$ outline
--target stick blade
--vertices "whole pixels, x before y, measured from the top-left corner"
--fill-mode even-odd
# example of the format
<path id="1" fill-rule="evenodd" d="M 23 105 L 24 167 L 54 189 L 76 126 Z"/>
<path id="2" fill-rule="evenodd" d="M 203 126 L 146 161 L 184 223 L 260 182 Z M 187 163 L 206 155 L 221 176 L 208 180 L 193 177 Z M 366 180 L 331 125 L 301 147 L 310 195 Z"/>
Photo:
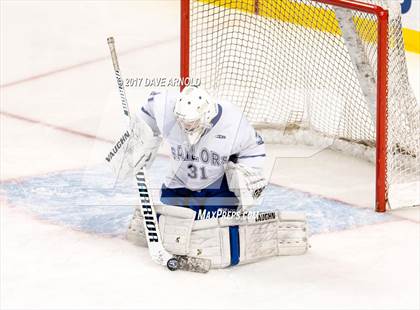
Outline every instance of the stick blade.
<path id="1" fill-rule="evenodd" d="M 211 261 L 207 259 L 199 258 L 184 256 L 176 256 L 176 258 L 178 262 L 178 269 L 181 270 L 193 272 L 203 273 L 207 273 L 210 269 L 211 265 Z"/>

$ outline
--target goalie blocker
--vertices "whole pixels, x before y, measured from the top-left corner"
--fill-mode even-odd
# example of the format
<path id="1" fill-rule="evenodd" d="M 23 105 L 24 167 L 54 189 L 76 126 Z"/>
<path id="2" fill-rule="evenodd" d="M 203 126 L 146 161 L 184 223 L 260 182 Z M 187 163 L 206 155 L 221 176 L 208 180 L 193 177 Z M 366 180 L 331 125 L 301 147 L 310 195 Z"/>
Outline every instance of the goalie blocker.
<path id="1" fill-rule="evenodd" d="M 192 257 L 210 259 L 212 268 L 223 268 L 234 265 L 255 262 L 267 257 L 282 255 L 300 255 L 305 253 L 308 248 L 306 216 L 302 213 L 273 211 L 255 212 L 246 212 L 241 215 L 230 213 L 230 217 L 214 217 L 209 219 L 195 220 L 196 212 L 187 208 L 165 205 L 155 207 L 159 217 L 159 225 L 165 249 L 174 255 L 186 255 Z M 140 209 L 136 209 L 127 233 L 128 240 L 143 247 L 147 245 L 144 233 L 143 221 Z"/>

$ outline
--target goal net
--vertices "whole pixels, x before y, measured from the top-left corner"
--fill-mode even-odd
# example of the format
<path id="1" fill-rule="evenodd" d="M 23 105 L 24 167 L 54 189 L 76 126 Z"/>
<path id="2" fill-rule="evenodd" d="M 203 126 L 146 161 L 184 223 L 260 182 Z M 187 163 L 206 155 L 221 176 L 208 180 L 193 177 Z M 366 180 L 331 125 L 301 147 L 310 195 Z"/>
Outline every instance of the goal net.
<path id="1" fill-rule="evenodd" d="M 228 100 L 241 108 L 248 119 L 260 128 L 266 129 L 261 133 L 266 140 L 292 141 L 302 143 L 310 137 L 309 142 L 315 144 L 333 140 L 332 147 L 376 163 L 376 211 L 384 211 L 388 207 L 419 205 L 420 199 L 420 108 L 409 85 L 398 1 L 367 0 L 363 2 L 336 0 L 181 0 L 181 76 L 200 79 L 202 86 L 218 99 Z"/>

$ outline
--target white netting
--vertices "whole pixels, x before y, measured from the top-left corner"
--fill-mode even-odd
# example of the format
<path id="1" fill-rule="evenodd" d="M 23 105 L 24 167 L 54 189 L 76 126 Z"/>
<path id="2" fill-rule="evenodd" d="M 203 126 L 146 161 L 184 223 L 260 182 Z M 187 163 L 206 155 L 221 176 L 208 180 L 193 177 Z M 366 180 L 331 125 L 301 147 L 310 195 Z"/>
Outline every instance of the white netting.
<path id="1" fill-rule="evenodd" d="M 366 74 L 365 81 L 361 78 L 351 57 L 333 7 L 309 0 L 204 0 L 200 1 L 190 0 L 190 77 L 199 78 L 203 86 L 218 98 L 229 100 L 243 109 L 248 119 L 254 123 L 278 128 L 276 138 L 280 138 L 293 123 L 297 124 L 293 130 L 315 133 L 320 137 L 337 138 L 342 145 L 344 140 L 355 147 L 343 147 L 355 154 L 368 154 L 371 161 L 375 143 L 375 103 L 370 101 L 365 91 L 371 82 L 376 83 L 377 61 L 377 21 L 375 15 L 349 10 L 358 36 L 362 43 L 362 58 L 367 60 L 371 74 Z M 401 17 L 392 10 L 390 15 L 389 30 L 388 99 L 387 183 L 389 187 L 396 184 L 419 182 L 420 166 L 420 109 L 409 86 L 401 28 Z M 369 2 L 383 6 L 387 5 L 386 1 L 370 0 Z"/>

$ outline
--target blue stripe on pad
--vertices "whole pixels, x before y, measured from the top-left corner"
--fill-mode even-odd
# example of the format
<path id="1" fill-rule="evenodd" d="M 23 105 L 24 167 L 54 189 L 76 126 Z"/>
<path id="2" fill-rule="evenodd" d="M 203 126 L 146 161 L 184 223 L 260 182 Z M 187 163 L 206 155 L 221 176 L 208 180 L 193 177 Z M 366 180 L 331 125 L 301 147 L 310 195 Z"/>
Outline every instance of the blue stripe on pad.
<path id="1" fill-rule="evenodd" d="M 239 226 L 230 226 L 229 229 L 230 244 L 231 262 L 231 266 L 237 265 L 239 263 L 240 259 L 240 253 L 239 234 Z"/>

